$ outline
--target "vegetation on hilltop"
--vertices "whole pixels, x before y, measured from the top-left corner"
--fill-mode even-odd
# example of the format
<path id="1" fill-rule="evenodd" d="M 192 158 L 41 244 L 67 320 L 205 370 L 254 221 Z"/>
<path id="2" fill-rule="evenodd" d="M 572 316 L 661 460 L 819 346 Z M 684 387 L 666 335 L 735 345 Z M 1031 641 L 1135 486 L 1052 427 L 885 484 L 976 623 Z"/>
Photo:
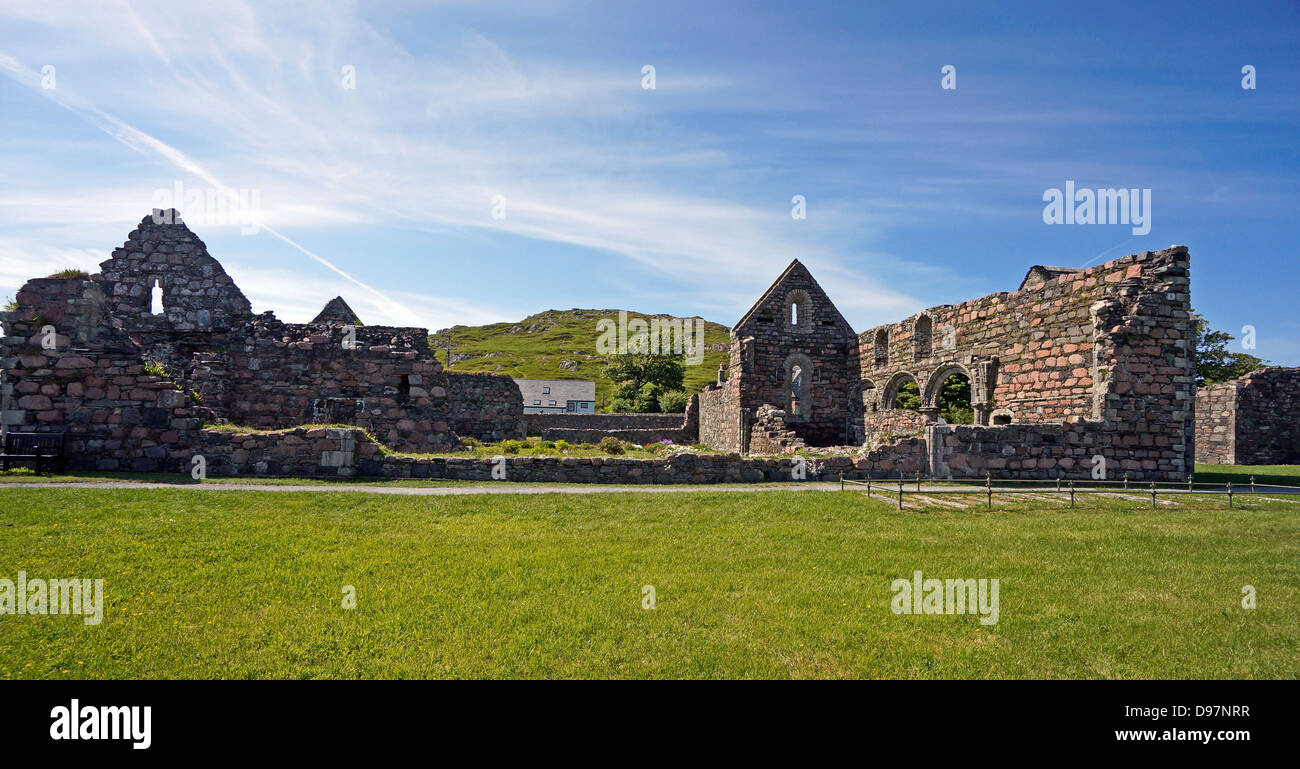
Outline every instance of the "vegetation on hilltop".
<path id="1" fill-rule="evenodd" d="M 540 312 L 518 321 L 476 326 L 456 326 L 438 331 L 429 338 L 443 364 L 448 362 L 447 341 L 450 337 L 450 371 L 466 373 L 496 373 L 518 378 L 590 380 L 596 382 L 597 408 L 608 407 L 616 393 L 616 386 L 603 371 L 608 359 L 598 351 L 597 342 L 601 335 L 596 323 L 602 319 L 618 320 L 620 311 L 616 309 L 571 309 Z M 687 393 L 695 393 L 716 380 L 718 368 L 726 359 L 729 342 L 729 328 L 705 320 L 705 349 L 702 363 L 685 366 L 683 386 Z M 628 311 L 628 318 L 665 319 L 673 316 L 644 314 Z"/>

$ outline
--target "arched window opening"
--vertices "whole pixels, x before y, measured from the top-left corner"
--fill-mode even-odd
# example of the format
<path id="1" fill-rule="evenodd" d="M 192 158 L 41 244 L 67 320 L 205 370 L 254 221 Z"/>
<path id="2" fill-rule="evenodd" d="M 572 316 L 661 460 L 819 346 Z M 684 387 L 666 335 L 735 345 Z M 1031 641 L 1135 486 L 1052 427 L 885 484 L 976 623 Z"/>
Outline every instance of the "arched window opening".
<path id="1" fill-rule="evenodd" d="M 974 411 L 972 405 L 970 380 L 964 373 L 956 372 L 950 375 L 943 381 L 937 394 L 936 404 L 939 408 L 939 417 L 949 424 L 974 424 Z"/>
<path id="2" fill-rule="evenodd" d="M 151 300 L 150 313 L 153 315 L 163 315 L 165 311 L 163 302 L 164 292 L 160 284 L 159 280 L 155 278 L 151 290 Z"/>
<path id="3" fill-rule="evenodd" d="M 803 381 L 802 368 L 796 364 L 791 371 L 791 396 L 790 411 L 791 415 L 800 416 L 800 398 L 802 390 Z"/>
<path id="4" fill-rule="evenodd" d="M 917 362 L 930 357 L 932 350 L 932 339 L 933 323 L 929 315 L 922 315 L 915 321 L 913 342 L 914 350 L 914 358 Z"/>
<path id="5" fill-rule="evenodd" d="M 794 421 L 805 421 L 810 418 L 812 409 L 811 388 L 813 373 L 813 366 L 806 356 L 799 354 L 788 357 L 783 367 L 785 403 L 788 419 Z"/>
<path id="6" fill-rule="evenodd" d="M 813 323 L 813 313 L 810 298 L 804 290 L 798 289 L 791 292 L 787 300 L 785 320 L 790 330 L 803 331 L 809 329 Z"/>
<path id="7" fill-rule="evenodd" d="M 876 332 L 874 343 L 874 362 L 876 367 L 883 367 L 888 365 L 889 329 L 881 329 Z"/>
<path id="8" fill-rule="evenodd" d="M 920 389 L 916 381 L 910 377 L 897 387 L 890 408 L 914 411 L 920 411 L 922 400 Z"/>

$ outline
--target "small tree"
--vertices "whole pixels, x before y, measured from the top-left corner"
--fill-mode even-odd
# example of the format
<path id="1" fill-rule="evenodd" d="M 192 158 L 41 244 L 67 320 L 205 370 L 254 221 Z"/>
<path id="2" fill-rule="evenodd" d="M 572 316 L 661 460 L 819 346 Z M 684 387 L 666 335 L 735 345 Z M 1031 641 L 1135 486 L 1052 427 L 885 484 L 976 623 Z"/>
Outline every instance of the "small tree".
<path id="1" fill-rule="evenodd" d="M 1235 338 L 1227 332 L 1219 330 L 1211 330 L 1207 321 L 1197 314 L 1195 326 L 1196 340 L 1194 351 L 1196 371 L 1196 383 L 1197 387 L 1229 381 L 1268 364 L 1268 361 L 1247 353 L 1229 352 L 1226 345 Z"/>
<path id="2" fill-rule="evenodd" d="M 682 389 L 685 371 L 683 355 L 659 353 L 628 353 L 610 357 L 601 369 L 603 375 L 615 384 L 615 396 L 611 406 L 612 411 L 626 411 L 630 405 L 634 411 L 654 413 L 659 410 L 658 400 L 661 393 Z"/>
<path id="3" fill-rule="evenodd" d="M 900 385 L 897 389 L 895 397 L 895 401 L 892 407 L 906 410 L 919 411 L 922 399 L 920 390 L 918 384 L 913 380 L 908 380 Z"/>

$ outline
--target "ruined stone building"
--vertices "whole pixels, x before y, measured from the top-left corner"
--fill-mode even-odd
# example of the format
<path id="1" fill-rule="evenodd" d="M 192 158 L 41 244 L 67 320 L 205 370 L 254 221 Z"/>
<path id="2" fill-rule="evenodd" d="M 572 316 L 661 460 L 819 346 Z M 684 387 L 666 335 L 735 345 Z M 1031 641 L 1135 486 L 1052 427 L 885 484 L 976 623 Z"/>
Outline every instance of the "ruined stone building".
<path id="1" fill-rule="evenodd" d="M 522 400 L 510 377 L 446 373 L 429 348 L 426 329 L 363 325 L 341 297 L 331 301 L 311 324 L 279 322 L 271 312 L 254 315 L 246 297 L 174 211 L 148 215 L 94 275 L 73 274 L 30 280 L 17 292 L 15 308 L 0 315 L 5 328 L 0 357 L 5 382 L 3 420 L 13 430 L 62 432 L 72 469 L 188 470 L 187 461 L 200 445 L 235 462 L 239 449 L 219 446 L 221 436 L 202 429 L 205 423 L 221 420 L 247 427 L 271 429 L 316 423 L 339 423 L 363 427 L 390 448 L 408 453 L 454 450 L 465 436 L 490 441 L 523 436 Z"/>
<path id="2" fill-rule="evenodd" d="M 1196 454 L 1198 461 L 1221 464 L 1300 464 L 1300 368 L 1265 367 L 1228 382 L 1202 387 L 1196 393 Z"/>
<path id="3" fill-rule="evenodd" d="M 1194 392 L 1188 249 L 1173 247 L 1125 257 L 1088 269 L 1034 266 L 1017 290 L 926 310 L 899 322 L 855 333 L 805 266 L 794 260 L 735 325 L 719 381 L 692 399 L 680 424 L 626 415 L 534 415 L 537 419 L 566 420 L 534 426 L 553 439 L 594 442 L 604 435 L 641 442 L 703 443 L 715 449 L 746 454 L 786 454 L 801 448 L 840 447 L 823 465 L 855 476 L 922 472 L 937 477 L 1087 478 L 1101 463 L 1110 478 L 1182 480 L 1193 470 Z M 508 376 L 446 373 L 429 347 L 426 329 L 368 325 L 338 296 L 309 324 L 284 323 L 269 312 L 256 315 L 238 286 L 174 212 L 156 212 L 145 218 L 94 275 L 75 273 L 30 280 L 18 291 L 14 308 L 2 313 L 0 417 L 13 430 L 62 433 L 72 469 L 188 471 L 190 459 L 202 455 L 212 473 L 408 474 L 412 477 L 479 477 L 484 460 L 409 457 L 458 449 L 466 437 L 492 442 L 525 435 L 521 391 Z M 652 482 L 774 479 L 788 474 L 778 460 L 700 459 L 689 454 L 656 460 L 518 457 L 511 478 Z M 1207 388 L 1204 403 L 1234 403 L 1231 412 L 1202 407 L 1206 457 L 1247 430 L 1263 431 L 1265 404 L 1293 412 L 1296 386 L 1265 372 L 1231 390 Z M 944 424 L 942 394 L 951 377 L 970 388 L 970 424 Z M 1271 428 L 1270 461 L 1294 459 L 1294 434 Z M 351 425 L 361 429 L 319 428 L 262 434 L 309 424 Z M 248 429 L 238 434 L 210 427 L 222 421 Z M 1240 449 L 1228 448 L 1228 461 L 1243 461 Z"/>
<path id="4" fill-rule="evenodd" d="M 855 334 L 806 268 L 795 260 L 732 329 L 729 359 L 715 384 L 699 395 L 700 441 L 713 447 L 740 452 L 781 452 L 804 446 L 869 445 L 868 464 L 880 473 L 921 472 L 936 476 L 1089 477 L 1100 461 L 1113 478 L 1124 472 L 1136 479 L 1182 480 L 1192 471 L 1194 416 L 1193 326 L 1189 290 L 1189 257 L 1185 246 L 1132 255 L 1084 270 L 1035 266 L 1017 290 L 927 309 L 908 319 Z M 938 398 L 945 380 L 958 373 L 969 382 L 974 424 L 940 424 Z M 921 398 L 917 410 L 900 408 L 898 394 L 910 382 Z"/>

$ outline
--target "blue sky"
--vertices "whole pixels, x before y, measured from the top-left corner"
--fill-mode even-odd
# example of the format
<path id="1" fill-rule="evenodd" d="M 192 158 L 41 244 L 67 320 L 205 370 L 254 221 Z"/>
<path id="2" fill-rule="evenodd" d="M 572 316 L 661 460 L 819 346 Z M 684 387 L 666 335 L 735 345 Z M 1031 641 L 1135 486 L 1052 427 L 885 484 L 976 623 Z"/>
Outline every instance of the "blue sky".
<path id="1" fill-rule="evenodd" d="M 856 330 L 901 319 L 922 308 L 1016 288 L 1030 264 L 1082 266 L 1178 242 L 1192 249 L 1194 305 L 1218 328 L 1257 328 L 1258 356 L 1300 365 L 1298 130 L 1300 126 L 1300 4 L 1193 3 L 983 4 L 632 2 L 263 3 L 4 3 L 0 6 L 0 296 L 11 295 L 25 279 L 71 265 L 94 270 L 166 189 L 242 191 L 258 194 L 258 233 L 178 207 L 255 304 L 291 321 L 306 321 L 331 297 L 342 293 L 365 321 L 437 327 L 512 320 L 549 308 L 592 307 L 692 315 L 732 324 L 793 257 L 804 260 Z M 1134 236 L 1129 225 L 1045 225 L 1043 192 L 1069 180 L 1079 187 L 1151 189 L 1151 232 Z M 940 88 L 944 65 L 956 67 L 956 89 Z M 794 195 L 806 198 L 807 219 L 790 216 Z M 655 90 L 642 89 L 643 66 L 655 66 Z M 1242 89 L 1244 65 L 1256 68 L 1256 89 Z M 356 88 L 344 88 L 343 67 L 354 67 Z M 504 197 L 504 218 L 492 217 L 495 196 Z"/>

